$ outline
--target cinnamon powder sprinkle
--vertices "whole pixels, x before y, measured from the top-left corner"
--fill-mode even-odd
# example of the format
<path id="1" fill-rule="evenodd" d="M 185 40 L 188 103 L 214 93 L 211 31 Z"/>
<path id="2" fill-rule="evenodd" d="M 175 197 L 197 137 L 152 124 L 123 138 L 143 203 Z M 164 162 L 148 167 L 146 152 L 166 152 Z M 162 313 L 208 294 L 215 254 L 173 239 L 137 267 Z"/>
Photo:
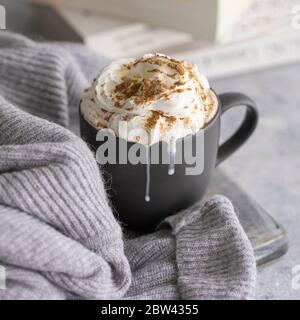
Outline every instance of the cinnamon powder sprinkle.
<path id="1" fill-rule="evenodd" d="M 180 75 L 184 75 L 185 71 L 185 69 L 181 64 L 180 62 L 169 62 L 167 65 L 171 68 L 176 70 Z"/>
<path id="2" fill-rule="evenodd" d="M 157 68 L 155 68 L 153 69 L 146 71 L 150 73 L 155 72 L 162 73 L 162 71 Z"/>
<path id="3" fill-rule="evenodd" d="M 115 92 L 120 94 L 124 97 L 121 97 L 127 99 L 135 95 L 136 95 L 141 86 L 141 82 L 140 84 L 137 80 L 125 78 L 122 83 L 118 84 L 115 88 Z"/>
<path id="4" fill-rule="evenodd" d="M 178 86 L 185 85 L 185 82 L 179 80 L 175 82 L 174 85 Z"/>
<path id="5" fill-rule="evenodd" d="M 174 74 L 166 74 L 167 76 L 173 79 L 176 77 L 177 73 L 172 73 Z"/>
<path id="6" fill-rule="evenodd" d="M 147 119 L 145 124 L 145 128 L 150 131 L 150 130 L 154 128 L 161 117 L 165 118 L 168 126 L 170 127 L 175 123 L 176 119 L 174 116 L 168 116 L 163 113 L 164 112 L 158 111 L 151 111 L 151 116 L 148 118 Z M 160 126 L 161 130 L 163 128 L 162 123 Z"/>
<path id="7" fill-rule="evenodd" d="M 154 128 L 162 113 L 158 111 L 152 111 L 152 112 L 151 116 L 147 118 L 145 125 L 145 128 L 149 130 L 153 129 Z"/>
<path id="8" fill-rule="evenodd" d="M 117 100 L 116 105 L 118 107 L 121 105 L 118 102 L 122 100 L 126 100 L 133 97 L 133 102 L 136 104 L 148 103 L 153 101 L 158 97 L 163 98 L 167 98 L 171 91 L 175 90 L 176 93 L 180 93 L 186 90 L 192 90 L 189 88 L 185 89 L 181 88 L 176 89 L 176 85 L 169 88 L 159 79 L 150 80 L 148 79 L 143 79 L 141 82 L 135 79 L 124 78 L 123 82 L 119 84 L 115 87 L 115 95 L 116 93 L 115 99 Z M 167 89 L 170 92 L 166 92 Z"/>
<path id="9" fill-rule="evenodd" d="M 192 90 L 189 88 L 179 88 L 177 87 L 185 84 L 182 79 L 182 77 L 185 73 L 187 69 L 182 61 L 157 55 L 156 56 L 145 58 L 141 58 L 135 61 L 136 62 L 130 66 L 135 66 L 140 63 L 147 63 L 159 66 L 167 66 L 177 72 L 168 74 L 155 67 L 147 72 L 165 73 L 168 77 L 174 78 L 179 75 L 179 79 L 170 87 L 160 79 L 143 79 L 142 81 L 138 78 L 129 78 L 125 76 L 121 78 L 122 82 L 115 86 L 115 98 L 111 100 L 116 100 L 115 105 L 116 107 L 121 108 L 120 101 L 132 98 L 132 100 L 136 105 L 150 103 L 159 98 L 163 98 L 168 99 L 168 97 L 172 92 L 179 93 L 183 92 L 187 90 Z M 126 68 L 130 65 L 123 65 Z"/>
<path id="10" fill-rule="evenodd" d="M 115 103 L 114 101 L 114 106 L 117 108 L 122 108 L 122 104 L 121 106 L 120 102 L 116 101 Z"/>
<path id="11" fill-rule="evenodd" d="M 202 92 L 201 97 L 202 101 L 205 102 L 207 98 L 207 96 L 203 93 Z"/>
<path id="12" fill-rule="evenodd" d="M 124 67 L 128 70 L 132 69 L 131 68 L 131 65 L 129 64 L 125 64 Z"/>
<path id="13" fill-rule="evenodd" d="M 118 84 L 115 88 L 115 92 L 117 95 L 115 99 L 119 101 L 133 97 L 133 101 L 137 104 L 142 103 L 146 103 L 151 101 L 164 92 L 167 86 L 159 79 L 151 80 L 143 79 L 140 83 L 138 80 L 134 79 L 125 78 L 122 83 Z"/>
<path id="14" fill-rule="evenodd" d="M 165 85 L 163 84 L 161 80 L 157 79 L 153 80 L 149 80 L 143 79 L 141 87 L 140 95 L 138 95 L 134 98 L 134 102 L 137 104 L 150 102 L 156 98 L 159 94 L 163 93 L 165 89 Z"/>
<path id="15" fill-rule="evenodd" d="M 157 55 L 153 57 L 149 57 L 145 59 L 143 58 L 138 59 L 133 65 L 134 66 L 142 62 L 156 65 L 161 66 L 162 66 L 165 64 L 170 68 L 175 70 L 181 75 L 185 74 L 185 70 L 188 69 L 181 64 L 184 62 L 171 58 L 170 59 L 163 56 Z"/>
<path id="16" fill-rule="evenodd" d="M 176 118 L 172 116 L 165 116 L 167 122 L 169 126 L 172 126 L 176 120 Z"/>

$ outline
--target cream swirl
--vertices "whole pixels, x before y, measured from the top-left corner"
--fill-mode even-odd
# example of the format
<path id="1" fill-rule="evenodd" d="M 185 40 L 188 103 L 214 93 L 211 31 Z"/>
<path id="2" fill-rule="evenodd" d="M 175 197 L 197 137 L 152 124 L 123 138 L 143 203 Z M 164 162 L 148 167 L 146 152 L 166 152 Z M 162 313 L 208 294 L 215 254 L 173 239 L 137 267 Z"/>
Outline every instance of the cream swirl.
<path id="1" fill-rule="evenodd" d="M 113 62 L 105 68 L 93 82 L 92 86 L 86 90 L 82 98 L 81 111 L 86 120 L 98 129 L 106 128 L 111 129 L 119 136 L 130 141 L 145 143 L 154 143 L 160 140 L 168 141 L 172 138 L 176 139 L 198 132 L 215 114 L 217 107 L 216 97 L 210 89 L 207 79 L 199 73 L 196 65 L 191 65 L 183 61 L 179 61 L 161 54 L 148 54 L 138 59 L 123 59 Z M 126 133 L 120 127 L 122 120 L 127 126 Z M 147 132 L 146 136 L 137 132 L 141 129 Z"/>

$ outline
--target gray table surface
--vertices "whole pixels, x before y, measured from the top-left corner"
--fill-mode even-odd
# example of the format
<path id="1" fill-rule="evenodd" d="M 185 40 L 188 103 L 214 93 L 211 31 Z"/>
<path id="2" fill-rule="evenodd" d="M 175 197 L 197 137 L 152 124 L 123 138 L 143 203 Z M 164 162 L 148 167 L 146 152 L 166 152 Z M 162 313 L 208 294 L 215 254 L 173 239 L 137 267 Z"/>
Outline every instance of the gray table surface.
<path id="1" fill-rule="evenodd" d="M 273 216 L 286 230 L 289 242 L 289 249 L 287 254 L 271 264 L 258 268 L 256 299 L 300 299 L 300 290 L 293 289 L 292 284 L 293 277 L 292 268 L 300 263 L 300 64 L 296 64 L 228 78 L 210 82 L 217 93 L 232 91 L 238 91 L 247 94 L 256 101 L 260 115 L 260 120 L 256 132 L 245 145 L 221 165 L 223 170 L 231 177 Z M 233 110 L 224 115 L 222 137 L 229 135 L 233 127 L 237 126 L 242 114 L 240 110 Z"/>

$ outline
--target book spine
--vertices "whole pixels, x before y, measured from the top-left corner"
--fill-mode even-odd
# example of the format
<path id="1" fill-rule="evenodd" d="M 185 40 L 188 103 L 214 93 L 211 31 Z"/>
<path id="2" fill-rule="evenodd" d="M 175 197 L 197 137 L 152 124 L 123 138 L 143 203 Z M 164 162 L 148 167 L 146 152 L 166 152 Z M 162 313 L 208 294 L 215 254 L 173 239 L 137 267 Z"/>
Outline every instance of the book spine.
<path id="1" fill-rule="evenodd" d="M 229 76 L 240 73 L 248 72 L 270 67 L 296 62 L 300 60 L 300 31 L 291 31 L 286 33 L 274 35 L 275 36 L 262 37 L 244 42 L 239 42 L 234 44 L 204 49 L 195 50 L 188 52 L 183 52 L 176 54 L 177 58 L 184 59 L 197 64 L 199 67 L 200 71 L 204 72 L 209 78 L 219 78 Z"/>

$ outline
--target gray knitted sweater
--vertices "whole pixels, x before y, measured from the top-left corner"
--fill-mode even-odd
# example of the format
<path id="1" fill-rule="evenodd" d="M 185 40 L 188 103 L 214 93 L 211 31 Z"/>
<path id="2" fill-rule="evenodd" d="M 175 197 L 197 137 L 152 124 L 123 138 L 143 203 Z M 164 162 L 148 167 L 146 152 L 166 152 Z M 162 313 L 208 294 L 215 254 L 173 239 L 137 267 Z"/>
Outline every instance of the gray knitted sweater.
<path id="1" fill-rule="evenodd" d="M 98 299 L 245 299 L 254 297 L 256 270 L 254 256 L 250 243 L 240 225 L 230 201 L 221 196 L 216 196 L 204 203 L 197 204 L 192 208 L 166 219 L 154 233 L 138 236 L 122 230 L 112 213 L 98 167 L 91 152 L 80 138 L 65 127 L 77 128 L 78 104 L 82 90 L 107 61 L 93 54 L 79 45 L 36 43 L 28 39 L 2 31 L 0 35 L 0 265 L 5 268 L 6 289 L 0 289 L 0 299 L 64 299 L 73 298 Z"/>

